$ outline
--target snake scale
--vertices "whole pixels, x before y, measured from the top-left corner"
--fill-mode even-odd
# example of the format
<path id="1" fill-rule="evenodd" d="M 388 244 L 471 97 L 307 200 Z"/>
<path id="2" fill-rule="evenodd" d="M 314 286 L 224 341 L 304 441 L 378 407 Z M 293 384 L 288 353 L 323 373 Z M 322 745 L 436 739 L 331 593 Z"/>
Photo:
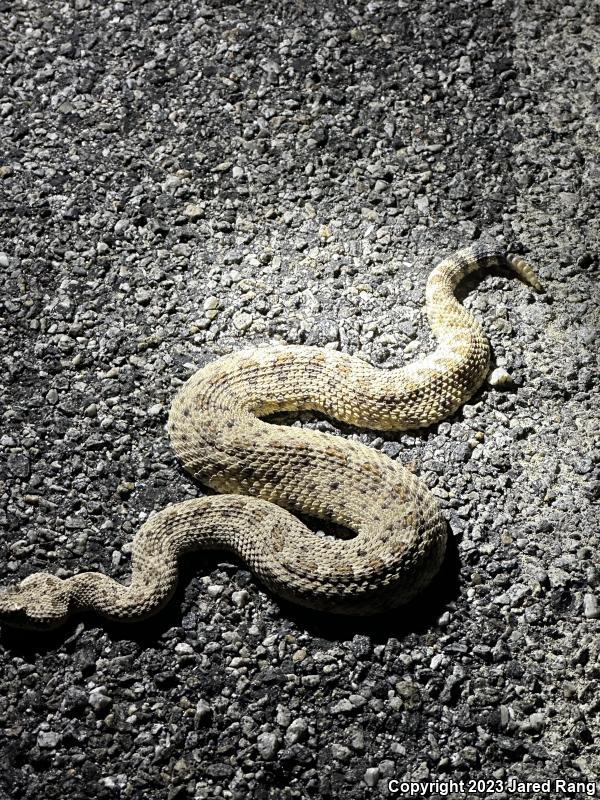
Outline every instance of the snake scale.
<path id="1" fill-rule="evenodd" d="M 151 517 L 139 530 L 132 545 L 132 577 L 127 586 L 99 572 L 87 572 L 65 579 L 39 572 L 0 592 L 0 620 L 16 626 L 38 628 L 59 626 L 75 611 L 90 609 L 116 620 L 131 621 L 149 616 L 163 606 L 173 594 L 177 582 L 179 557 L 189 550 L 212 548 L 235 552 L 273 593 L 308 607 L 349 614 L 371 614 L 406 603 L 428 584 L 440 567 L 446 546 L 446 525 L 434 497 L 420 479 L 381 452 L 353 441 L 314 430 L 269 424 L 261 419 L 276 412 L 314 410 L 346 423 L 384 431 L 424 427 L 450 416 L 481 386 L 489 368 L 489 344 L 477 320 L 454 298 L 455 287 L 467 274 L 488 267 L 507 266 L 538 290 L 542 289 L 530 265 L 519 256 L 505 254 L 496 247 L 477 244 L 446 258 L 430 274 L 426 289 L 426 311 L 439 346 L 431 353 L 399 369 L 380 370 L 356 357 L 332 350 L 303 346 L 274 346 L 245 350 L 220 358 L 196 372 L 183 386 L 173 401 L 167 425 L 172 444 L 186 471 L 222 495 L 201 497 L 171 505 Z M 319 537 L 294 516 L 293 511 L 346 526 L 354 538 Z"/>

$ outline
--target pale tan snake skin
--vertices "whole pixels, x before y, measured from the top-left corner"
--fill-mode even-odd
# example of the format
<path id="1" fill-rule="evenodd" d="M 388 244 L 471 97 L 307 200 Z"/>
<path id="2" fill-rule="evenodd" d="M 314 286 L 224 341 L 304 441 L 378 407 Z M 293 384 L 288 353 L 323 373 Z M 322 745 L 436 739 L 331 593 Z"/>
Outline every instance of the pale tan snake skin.
<path id="1" fill-rule="evenodd" d="M 315 410 L 349 424 L 381 430 L 402 430 L 430 425 L 453 414 L 481 386 L 489 367 L 489 345 L 477 320 L 454 298 L 454 289 L 464 276 L 480 268 L 508 265 L 538 290 L 542 289 L 529 264 L 518 256 L 506 256 L 496 248 L 476 245 L 448 257 L 430 275 L 426 290 L 426 309 L 438 346 L 434 352 L 398 370 L 376 369 L 358 358 L 332 350 L 298 346 L 275 346 L 242 351 L 220 358 L 192 375 L 173 401 L 168 424 L 172 444 L 187 472 L 224 495 L 202 497 L 170 506 L 150 518 L 137 533 L 132 547 L 132 580 L 127 586 L 95 571 L 64 579 L 38 572 L 0 593 L 0 619 L 14 625 L 34 628 L 59 626 L 76 610 L 91 609 L 113 619 L 131 621 L 146 617 L 161 608 L 175 591 L 180 554 L 199 548 L 216 548 L 236 552 L 271 591 L 302 605 L 341 613 L 370 614 L 403 604 L 428 584 L 441 565 L 446 545 L 446 526 L 435 499 L 420 479 L 381 452 L 344 438 L 312 430 L 269 424 L 259 418 L 280 411 Z M 341 524 L 356 534 L 352 539 L 319 537 L 289 512 L 298 512 Z"/>

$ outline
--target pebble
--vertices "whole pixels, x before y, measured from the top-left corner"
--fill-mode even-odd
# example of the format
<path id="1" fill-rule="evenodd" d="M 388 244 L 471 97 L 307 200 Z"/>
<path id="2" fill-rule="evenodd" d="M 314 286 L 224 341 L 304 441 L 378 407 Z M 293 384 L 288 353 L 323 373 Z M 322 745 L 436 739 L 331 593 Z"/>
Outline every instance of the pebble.
<path id="1" fill-rule="evenodd" d="M 244 332 L 248 330 L 252 324 L 253 320 L 251 314 L 244 312 L 238 312 L 233 315 L 232 320 L 233 326 L 240 332 Z"/>
<path id="2" fill-rule="evenodd" d="M 347 713 L 352 712 L 356 710 L 356 706 L 347 699 L 345 698 L 335 703 L 331 708 L 331 713 L 336 714 Z"/>
<path id="3" fill-rule="evenodd" d="M 104 693 L 104 687 L 95 687 L 90 693 L 88 697 L 88 703 L 93 708 L 96 713 L 102 713 L 108 711 L 111 707 L 113 703 L 112 699 Z"/>
<path id="4" fill-rule="evenodd" d="M 59 733 L 51 731 L 39 731 L 37 738 L 37 743 L 39 747 L 44 748 L 53 748 L 57 747 L 60 742 L 62 737 Z"/>
<path id="5" fill-rule="evenodd" d="M 198 721 L 201 722 L 209 720 L 212 715 L 212 709 L 209 703 L 203 699 L 197 700 L 196 707 L 195 716 Z"/>
<path id="6" fill-rule="evenodd" d="M 203 207 L 197 204 L 193 203 L 188 203 L 185 207 L 183 211 L 184 215 L 187 217 L 193 222 L 204 217 L 205 215 L 205 211 Z"/>
<path id="7" fill-rule="evenodd" d="M 512 377 L 504 367 L 496 367 L 490 374 L 487 379 L 489 384 L 494 387 L 511 386 L 515 384 Z"/>
<path id="8" fill-rule="evenodd" d="M 588 619 L 596 619 L 600 618 L 600 607 L 597 599 L 595 595 L 587 592 L 584 596 L 584 616 Z"/>
<path id="9" fill-rule="evenodd" d="M 249 593 L 245 590 L 241 590 L 232 593 L 232 600 L 235 605 L 239 608 L 245 607 L 248 603 L 250 599 Z"/>
<path id="10" fill-rule="evenodd" d="M 363 706 L 367 701 L 362 695 L 354 694 L 346 698 L 342 699 L 331 707 L 331 712 L 335 714 L 352 712 Z"/>
<path id="11" fill-rule="evenodd" d="M 275 733 L 269 732 L 258 734 L 257 741 L 258 754 L 267 761 L 272 760 L 277 752 L 280 748 L 281 744 L 279 737 Z"/>
<path id="12" fill-rule="evenodd" d="M 415 199 L 415 204 L 418 211 L 422 214 L 427 214 L 429 207 L 429 198 L 426 196 L 420 196 Z"/>
<path id="13" fill-rule="evenodd" d="M 230 169 L 231 165 L 232 167 L 232 162 L 228 160 L 219 163 L 214 169 L 215 172 L 225 172 Z"/>
<path id="14" fill-rule="evenodd" d="M 303 741 L 306 737 L 308 729 L 308 725 L 305 719 L 301 718 L 297 718 L 290 723 L 285 734 L 285 740 L 288 745 L 294 744 L 298 742 Z"/>
<path id="15" fill-rule="evenodd" d="M 470 57 L 466 55 L 462 55 L 459 60 L 459 64 L 456 71 L 460 74 L 470 74 L 472 71 L 472 66 Z"/>
<path id="16" fill-rule="evenodd" d="M 25 478 L 29 477 L 31 469 L 29 457 L 24 453 L 15 452 L 8 455 L 7 462 L 8 470 L 11 475 L 18 478 Z"/>
<path id="17" fill-rule="evenodd" d="M 331 744 L 331 751 L 333 758 L 343 762 L 350 760 L 352 754 L 350 749 L 344 745 L 336 743 Z"/>
<path id="18" fill-rule="evenodd" d="M 367 786 L 372 787 L 376 786 L 380 776 L 380 769 L 376 767 L 372 767 L 367 769 L 364 775 L 364 781 Z"/>

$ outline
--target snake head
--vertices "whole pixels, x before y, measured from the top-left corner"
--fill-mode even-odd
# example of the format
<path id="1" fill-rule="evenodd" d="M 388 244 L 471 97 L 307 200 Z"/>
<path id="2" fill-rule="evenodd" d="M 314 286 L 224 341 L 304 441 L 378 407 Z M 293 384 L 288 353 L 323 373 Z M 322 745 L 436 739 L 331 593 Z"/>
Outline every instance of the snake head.
<path id="1" fill-rule="evenodd" d="M 17 627 L 35 629 L 48 629 L 59 626 L 67 617 L 69 606 L 69 594 L 64 581 L 48 573 L 36 573 L 26 578 L 19 583 L 0 591 L 0 622 Z"/>

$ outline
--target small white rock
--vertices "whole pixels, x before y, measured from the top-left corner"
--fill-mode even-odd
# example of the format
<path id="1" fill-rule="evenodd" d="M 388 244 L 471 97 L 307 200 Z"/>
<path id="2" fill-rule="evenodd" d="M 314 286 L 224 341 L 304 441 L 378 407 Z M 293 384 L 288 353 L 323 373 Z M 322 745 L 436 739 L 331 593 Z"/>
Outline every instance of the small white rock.
<path id="1" fill-rule="evenodd" d="M 279 748 L 280 741 L 278 736 L 274 733 L 270 732 L 260 733 L 257 739 L 257 745 L 258 751 L 262 758 L 266 760 L 272 759 Z"/>
<path id="2" fill-rule="evenodd" d="M 196 713 L 195 715 L 197 720 L 206 720 L 211 716 L 212 712 L 211 706 L 203 699 L 201 699 L 197 702 L 196 709 Z"/>
<path id="3" fill-rule="evenodd" d="M 232 162 L 230 161 L 223 161 L 214 167 L 214 171 L 217 172 L 226 172 L 232 166 Z"/>
<path id="4" fill-rule="evenodd" d="M 61 736 L 59 733 L 52 731 L 39 731 L 37 738 L 37 743 L 40 748 L 46 748 L 53 749 L 59 744 L 61 740 Z"/>
<path id="5" fill-rule="evenodd" d="M 192 203 L 188 203 L 185 207 L 183 211 L 184 215 L 188 217 L 192 222 L 204 216 L 204 209 L 198 204 Z"/>
<path id="6" fill-rule="evenodd" d="M 285 740 L 288 745 L 294 744 L 304 739 L 307 735 L 308 727 L 306 720 L 303 718 L 297 718 L 290 723 L 285 735 Z"/>
<path id="7" fill-rule="evenodd" d="M 469 55 L 464 55 L 460 57 L 457 72 L 461 74 L 472 74 L 472 64 Z"/>
<path id="8" fill-rule="evenodd" d="M 252 317 L 249 313 L 243 312 L 238 312 L 233 315 L 232 321 L 235 328 L 241 332 L 245 332 L 251 326 L 252 322 Z"/>
<path id="9" fill-rule="evenodd" d="M 488 377 L 488 383 L 492 386 L 496 387 L 513 385 L 514 382 L 512 376 L 502 367 L 496 367 Z"/>
<path id="10" fill-rule="evenodd" d="M 286 728 L 290 725 L 291 721 L 291 715 L 290 710 L 280 705 L 277 708 L 276 722 L 279 725 Z"/>
<path id="11" fill-rule="evenodd" d="M 423 196 L 415 199 L 415 204 L 419 212 L 423 214 L 427 213 L 429 206 L 429 200 L 427 196 Z"/>
<path id="12" fill-rule="evenodd" d="M 243 608 L 248 604 L 249 600 L 249 593 L 245 590 L 241 590 L 232 593 L 232 600 L 235 605 L 239 608 Z"/>
<path id="13" fill-rule="evenodd" d="M 105 689 L 104 685 L 99 687 L 95 687 L 90 693 L 88 699 L 88 703 L 93 707 L 96 712 L 105 712 L 112 704 L 112 699 L 104 693 Z"/>
<path id="14" fill-rule="evenodd" d="M 182 185 L 181 179 L 178 176 L 172 175 L 167 177 L 165 181 L 162 182 L 161 187 L 164 192 L 174 191 Z"/>
<path id="15" fill-rule="evenodd" d="M 596 619 L 600 618 L 600 608 L 597 599 L 594 594 L 586 593 L 584 597 L 584 616 L 589 619 Z"/>
<path id="16" fill-rule="evenodd" d="M 380 772 L 379 768 L 375 767 L 371 767 L 366 770 L 364 777 L 364 781 L 368 787 L 374 787 L 379 779 Z"/>

